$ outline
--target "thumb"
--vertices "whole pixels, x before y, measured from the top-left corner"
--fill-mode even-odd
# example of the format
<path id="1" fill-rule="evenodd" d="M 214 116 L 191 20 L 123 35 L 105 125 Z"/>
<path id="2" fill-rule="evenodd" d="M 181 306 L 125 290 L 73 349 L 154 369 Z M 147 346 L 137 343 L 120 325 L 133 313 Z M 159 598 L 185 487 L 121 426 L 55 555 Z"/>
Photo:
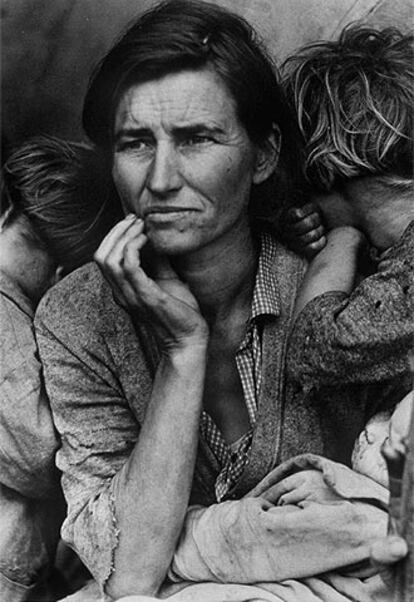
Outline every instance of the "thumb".
<path id="1" fill-rule="evenodd" d="M 377 540 L 371 545 L 371 561 L 373 565 L 379 568 L 393 564 L 404 558 L 408 552 L 408 546 L 404 539 L 398 536 L 388 536 L 385 538 Z"/>

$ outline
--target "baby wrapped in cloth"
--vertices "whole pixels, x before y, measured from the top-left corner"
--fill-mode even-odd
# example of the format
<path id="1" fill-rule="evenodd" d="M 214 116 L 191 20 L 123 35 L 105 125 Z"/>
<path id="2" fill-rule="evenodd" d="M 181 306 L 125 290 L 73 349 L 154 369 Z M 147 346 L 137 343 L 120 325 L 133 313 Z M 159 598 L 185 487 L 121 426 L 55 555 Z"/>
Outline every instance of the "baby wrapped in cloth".
<path id="1" fill-rule="evenodd" d="M 392 413 L 380 414 L 371 419 L 355 444 L 353 456 L 353 470 L 343 465 L 312 454 L 306 454 L 291 459 L 275 469 L 242 500 L 225 502 L 208 508 L 194 507 L 189 510 L 188 519 L 180 540 L 169 575 L 178 585 L 167 586 L 163 595 L 169 595 L 185 582 L 202 581 L 211 583 L 190 587 L 173 596 L 172 600 L 210 602 L 217 600 L 245 600 L 247 596 L 258 596 L 257 587 L 261 590 L 260 599 L 287 602 L 310 602 L 320 600 L 331 602 L 350 600 L 372 601 L 389 600 L 390 595 L 380 577 L 370 571 L 368 543 L 363 536 L 364 525 L 354 515 L 353 506 L 362 502 L 377 507 L 377 520 L 383 522 L 385 535 L 389 494 L 386 466 L 381 454 L 381 446 L 389 435 L 398 446 L 408 425 L 414 397 L 409 393 Z M 316 470 L 320 472 L 327 487 L 322 491 L 308 474 Z M 246 588 L 235 590 L 233 585 L 217 587 L 218 583 L 246 584 Z M 204 596 L 202 588 L 210 587 Z M 247 585 L 255 583 L 253 590 Z"/>

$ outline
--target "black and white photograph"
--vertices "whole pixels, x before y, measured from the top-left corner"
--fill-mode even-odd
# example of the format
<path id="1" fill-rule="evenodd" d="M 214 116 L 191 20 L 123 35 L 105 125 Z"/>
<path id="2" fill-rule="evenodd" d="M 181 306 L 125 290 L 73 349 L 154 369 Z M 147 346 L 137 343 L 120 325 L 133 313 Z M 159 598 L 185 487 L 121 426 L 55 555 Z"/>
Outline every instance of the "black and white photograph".
<path id="1" fill-rule="evenodd" d="M 0 602 L 398 602 L 414 602 L 414 5 L 412 0 L 1 0 L 0 399 Z"/>

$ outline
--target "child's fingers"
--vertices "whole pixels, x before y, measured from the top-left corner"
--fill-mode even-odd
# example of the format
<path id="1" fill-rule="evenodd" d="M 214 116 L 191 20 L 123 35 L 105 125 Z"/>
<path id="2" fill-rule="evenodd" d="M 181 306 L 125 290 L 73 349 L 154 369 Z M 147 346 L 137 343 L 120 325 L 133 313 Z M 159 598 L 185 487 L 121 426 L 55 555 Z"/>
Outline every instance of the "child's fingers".
<path id="1" fill-rule="evenodd" d="M 304 248 L 311 243 L 315 242 L 324 236 L 325 231 L 323 226 L 319 226 L 311 230 L 305 232 L 298 237 L 298 241 Z"/>
<path id="2" fill-rule="evenodd" d="M 325 247 L 327 241 L 326 237 L 323 233 L 324 231 L 322 226 L 322 230 L 313 231 L 297 237 L 295 238 L 287 239 L 291 248 L 298 253 L 307 255 L 310 254 L 313 256 Z"/>
<path id="3" fill-rule="evenodd" d="M 287 210 L 285 215 L 286 221 L 292 223 L 296 222 L 305 218 L 313 213 L 319 214 L 319 210 L 316 204 L 310 202 L 300 207 L 293 207 Z"/>
<path id="4" fill-rule="evenodd" d="M 293 233 L 297 236 L 314 230 L 318 228 L 323 227 L 321 217 L 318 213 L 312 213 L 307 216 L 298 220 L 290 226 Z"/>
<path id="5" fill-rule="evenodd" d="M 299 255 L 305 256 L 307 260 L 311 260 L 316 255 L 326 246 L 327 240 L 324 235 L 317 240 L 310 243 L 305 244 L 300 241 L 293 239 L 289 241 L 289 245 L 291 249 Z"/>
<path id="6" fill-rule="evenodd" d="M 317 254 L 326 246 L 327 240 L 325 236 L 323 236 L 317 240 L 306 245 L 306 246 L 303 250 L 303 252 L 308 260 L 312 259 L 316 254 Z"/>

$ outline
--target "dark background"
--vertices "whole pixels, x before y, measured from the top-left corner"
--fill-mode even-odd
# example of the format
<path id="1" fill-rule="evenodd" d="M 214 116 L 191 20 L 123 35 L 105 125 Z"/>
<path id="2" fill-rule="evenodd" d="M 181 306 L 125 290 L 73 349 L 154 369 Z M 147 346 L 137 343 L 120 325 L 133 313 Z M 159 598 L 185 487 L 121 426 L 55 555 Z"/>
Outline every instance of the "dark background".
<path id="1" fill-rule="evenodd" d="M 155 0 L 1 0 L 2 31 L 1 43 L 2 77 L 2 136 L 6 138 L 8 146 L 17 144 L 31 135 L 43 132 L 73 139 L 82 139 L 80 116 L 82 101 L 91 68 L 136 15 L 153 4 Z M 276 60 L 280 61 L 301 44 L 321 38 L 335 38 L 344 25 L 351 21 L 360 20 L 376 25 L 394 24 L 405 30 L 413 25 L 413 0 L 214 0 L 219 4 L 239 12 L 254 24 L 263 36 Z"/>

